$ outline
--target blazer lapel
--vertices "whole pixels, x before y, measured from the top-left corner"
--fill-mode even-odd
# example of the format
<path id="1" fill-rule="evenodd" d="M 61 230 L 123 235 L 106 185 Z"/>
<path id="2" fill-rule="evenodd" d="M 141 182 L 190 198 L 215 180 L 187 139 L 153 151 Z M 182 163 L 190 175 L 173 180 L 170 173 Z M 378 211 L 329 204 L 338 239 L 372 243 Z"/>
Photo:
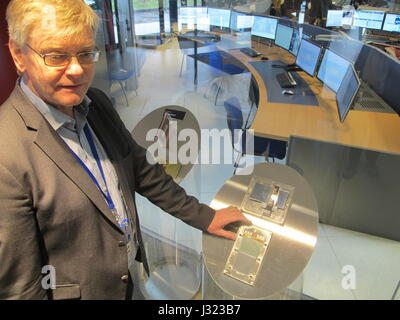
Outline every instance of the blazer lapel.
<path id="1" fill-rule="evenodd" d="M 55 164 L 61 171 L 73 181 L 76 185 L 93 203 L 110 222 L 117 227 L 120 232 L 122 232 L 115 218 L 109 208 L 103 196 L 89 176 L 76 159 L 64 142 L 51 127 L 32 103 L 28 99 L 27 100 L 18 85 L 11 96 L 14 107 L 19 113 L 25 122 L 26 126 L 37 131 L 36 138 L 34 142 Z"/>
<path id="2" fill-rule="evenodd" d="M 99 115 L 95 110 L 96 106 L 93 101 L 89 109 L 88 120 L 98 139 L 99 139 L 109 158 L 109 159 L 114 167 L 118 177 L 124 198 L 128 207 L 128 214 L 131 213 L 130 217 L 134 225 L 136 225 L 136 210 L 134 204 L 132 193 L 129 187 L 129 184 L 123 171 L 123 168 L 121 164 L 122 157 L 121 156 L 116 149 L 113 142 L 110 138 L 110 133 L 104 128 L 102 124 L 102 120 Z"/>

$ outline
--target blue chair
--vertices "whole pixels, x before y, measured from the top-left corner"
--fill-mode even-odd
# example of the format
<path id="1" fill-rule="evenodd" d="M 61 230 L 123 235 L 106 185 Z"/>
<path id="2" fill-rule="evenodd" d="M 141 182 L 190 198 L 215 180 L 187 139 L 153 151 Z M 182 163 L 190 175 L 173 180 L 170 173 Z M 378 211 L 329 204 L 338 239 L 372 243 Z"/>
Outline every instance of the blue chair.
<path id="1" fill-rule="evenodd" d="M 133 70 L 127 70 L 123 69 L 119 68 L 121 69 L 117 69 L 111 70 L 111 71 L 109 76 L 111 81 L 118 81 L 124 94 L 126 100 L 127 106 L 129 105 L 128 100 L 124 86 L 124 83 L 122 82 L 129 80 L 135 73 L 135 71 Z M 137 96 L 137 92 L 135 89 L 135 93 Z"/>
<path id="2" fill-rule="evenodd" d="M 237 151 L 239 155 L 234 164 L 234 175 L 239 164 L 240 160 L 245 154 L 249 154 L 259 156 L 264 156 L 266 160 L 270 157 L 275 161 L 275 158 L 284 159 L 286 155 L 287 146 L 287 142 L 255 136 L 252 136 L 243 126 L 243 115 L 241 110 L 240 103 L 237 97 L 232 97 L 224 102 L 224 106 L 227 113 L 227 124 L 231 134 L 232 147 Z M 254 137 L 254 148 L 249 148 L 248 141 Z M 235 149 L 235 143 L 241 139 L 240 150 Z"/>
<path id="3" fill-rule="evenodd" d="M 224 61 L 224 56 L 223 58 L 224 53 L 220 51 L 215 51 L 207 53 L 209 60 L 209 65 L 215 68 L 216 69 L 226 73 L 230 75 L 240 74 L 246 71 L 248 71 L 247 70 L 238 66 L 234 64 L 226 63 Z M 218 83 L 215 89 L 216 92 L 214 104 L 215 106 L 217 103 L 218 98 L 220 91 L 221 93 L 221 82 L 218 82 Z"/>

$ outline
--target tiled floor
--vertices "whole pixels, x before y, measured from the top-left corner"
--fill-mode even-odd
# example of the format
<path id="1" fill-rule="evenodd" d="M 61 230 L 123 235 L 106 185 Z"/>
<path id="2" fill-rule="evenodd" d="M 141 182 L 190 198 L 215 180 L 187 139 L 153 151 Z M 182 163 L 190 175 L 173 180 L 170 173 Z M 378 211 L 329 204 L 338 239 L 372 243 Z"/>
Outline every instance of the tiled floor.
<path id="1" fill-rule="evenodd" d="M 304 294 L 317 299 L 390 299 L 393 294 L 400 279 L 400 242 L 393 241 L 326 225 L 320 225 L 317 243 L 313 254 L 304 272 Z M 192 61 L 187 61 L 181 78 L 179 74 L 182 55 L 176 42 L 173 41 L 158 50 L 147 50 L 145 62 L 140 72 L 138 92 L 138 97 L 132 92 L 128 92 L 130 105 L 126 106 L 124 98 L 118 86 L 113 86 L 112 93 L 118 102 L 116 107 L 128 130 L 132 131 L 138 121 L 156 108 L 167 105 L 179 105 L 187 108 L 194 113 L 198 120 L 201 128 L 226 128 L 225 110 L 222 105 L 214 106 L 214 97 L 210 89 L 211 82 L 215 77 L 211 68 L 199 62 L 199 81 L 196 89 L 193 83 Z M 182 185 L 192 194 L 196 196 L 203 202 L 209 204 L 218 190 L 233 173 L 232 164 L 214 165 L 199 165 Z M 249 76 L 245 74 L 231 78 L 228 88 L 219 101 L 232 94 L 238 95 L 244 110 L 249 110 L 247 95 Z M 187 233 L 198 239 L 199 234 L 190 230 Z M 258 156 L 256 162 L 264 160 Z M 151 225 L 151 219 L 145 223 Z"/>

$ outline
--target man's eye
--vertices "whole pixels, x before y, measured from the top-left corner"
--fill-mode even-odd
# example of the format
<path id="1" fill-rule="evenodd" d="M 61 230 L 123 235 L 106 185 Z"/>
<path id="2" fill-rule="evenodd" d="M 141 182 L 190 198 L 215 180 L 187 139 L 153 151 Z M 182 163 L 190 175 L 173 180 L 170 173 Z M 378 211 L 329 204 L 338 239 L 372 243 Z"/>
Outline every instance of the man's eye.
<path id="1" fill-rule="evenodd" d="M 48 59 L 51 61 L 57 62 L 61 61 L 65 61 L 65 58 L 66 60 L 68 56 L 66 55 L 48 55 L 47 58 Z"/>

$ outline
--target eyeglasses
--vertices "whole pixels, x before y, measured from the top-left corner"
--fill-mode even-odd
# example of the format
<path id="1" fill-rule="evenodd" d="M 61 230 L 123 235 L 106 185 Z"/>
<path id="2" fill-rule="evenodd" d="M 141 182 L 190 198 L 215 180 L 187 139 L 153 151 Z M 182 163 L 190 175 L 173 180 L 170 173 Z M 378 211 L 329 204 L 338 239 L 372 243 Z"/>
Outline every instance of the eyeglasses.
<path id="1" fill-rule="evenodd" d="M 78 61 L 81 65 L 87 65 L 92 64 L 98 61 L 100 56 L 100 51 L 83 52 L 76 54 L 55 54 L 51 53 L 47 54 L 42 54 L 34 49 L 28 44 L 25 45 L 42 58 L 43 58 L 45 66 L 56 67 L 63 67 L 69 65 L 72 57 L 76 57 Z"/>

